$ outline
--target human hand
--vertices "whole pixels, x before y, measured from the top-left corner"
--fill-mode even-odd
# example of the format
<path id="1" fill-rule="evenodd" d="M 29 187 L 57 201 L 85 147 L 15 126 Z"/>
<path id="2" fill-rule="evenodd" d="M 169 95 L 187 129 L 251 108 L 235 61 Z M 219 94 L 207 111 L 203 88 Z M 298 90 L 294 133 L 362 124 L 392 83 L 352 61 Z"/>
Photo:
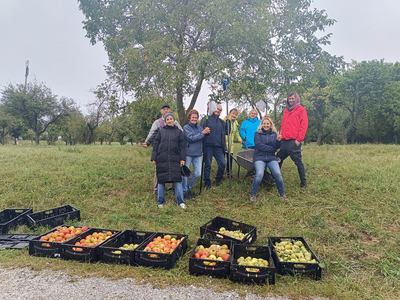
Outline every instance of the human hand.
<path id="1" fill-rule="evenodd" d="M 148 148 L 148 147 L 147 143 L 142 143 L 142 145 L 144 148 Z"/>
<path id="2" fill-rule="evenodd" d="M 185 161 L 183 160 L 182 161 L 181 159 L 180 164 L 182 167 L 185 163 Z"/>
<path id="3" fill-rule="evenodd" d="M 302 142 L 299 142 L 296 140 L 295 139 L 295 143 L 298 147 L 301 143 Z"/>
<path id="4" fill-rule="evenodd" d="M 154 161 L 152 161 L 154 165 L 156 165 L 156 161 L 152 160 Z"/>
<path id="5" fill-rule="evenodd" d="M 244 144 L 244 142 L 242 141 L 240 141 L 240 144 Z"/>
<path id="6" fill-rule="evenodd" d="M 280 141 L 281 141 L 282 137 L 281 133 L 280 132 L 279 130 L 277 133 L 277 140 Z"/>
<path id="7" fill-rule="evenodd" d="M 207 127 L 203 130 L 203 134 L 209 134 L 210 133 L 210 129 L 211 128 Z"/>

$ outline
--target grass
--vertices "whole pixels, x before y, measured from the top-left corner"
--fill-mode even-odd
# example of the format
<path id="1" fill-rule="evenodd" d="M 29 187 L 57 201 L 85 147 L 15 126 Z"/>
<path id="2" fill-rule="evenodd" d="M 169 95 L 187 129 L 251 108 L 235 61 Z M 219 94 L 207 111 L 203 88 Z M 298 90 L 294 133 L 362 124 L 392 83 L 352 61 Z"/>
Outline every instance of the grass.
<path id="1" fill-rule="evenodd" d="M 303 147 L 303 156 L 308 179 L 308 189 L 306 193 L 299 193 L 299 177 L 294 163 L 289 159 L 284 164 L 282 170 L 286 192 L 290 199 L 287 204 L 281 201 L 275 187 L 260 187 L 257 197 L 258 204 L 250 205 L 251 178 L 239 183 L 235 166 L 231 194 L 228 181 L 186 203 L 188 207 L 185 211 L 176 206 L 173 193 L 166 191 L 166 205 L 164 210 L 159 210 L 152 192 L 154 167 L 150 161 L 151 150 L 137 146 L 103 145 L 67 147 L 61 144 L 56 146 L 33 146 L 24 142 L 19 146 L 10 145 L 0 146 L 0 210 L 7 208 L 33 208 L 35 212 L 68 204 L 81 209 L 81 225 L 122 230 L 127 229 L 182 233 L 189 234 L 189 248 L 185 255 L 171 271 L 97 263 L 90 264 L 29 256 L 27 250 L 14 250 L 0 251 L 0 263 L 4 266 L 27 266 L 35 270 L 49 269 L 65 271 L 72 275 L 89 276 L 105 276 L 112 279 L 132 277 L 139 282 L 148 282 L 158 287 L 169 285 L 187 285 L 204 286 L 218 291 L 235 290 L 242 295 L 249 291 L 263 296 L 272 295 L 282 295 L 297 299 L 319 296 L 334 299 L 400 299 L 400 203 L 399 199 L 400 181 L 400 156 L 399 145 L 327 145 L 319 147 L 310 144 Z M 199 227 L 217 215 L 257 226 L 257 240 L 255 244 L 266 245 L 268 236 L 304 236 L 325 266 L 322 275 L 323 279 L 317 282 L 305 277 L 276 276 L 276 286 L 247 286 L 233 283 L 227 279 L 188 276 L 188 257 L 199 235 Z M 21 227 L 14 232 L 29 233 L 29 228 Z M 34 232 L 46 232 L 47 228 L 39 228 Z M 198 194 L 199 182 L 193 189 Z M 241 178 L 246 174 L 241 168 Z M 217 171 L 213 167 L 212 176 Z"/>

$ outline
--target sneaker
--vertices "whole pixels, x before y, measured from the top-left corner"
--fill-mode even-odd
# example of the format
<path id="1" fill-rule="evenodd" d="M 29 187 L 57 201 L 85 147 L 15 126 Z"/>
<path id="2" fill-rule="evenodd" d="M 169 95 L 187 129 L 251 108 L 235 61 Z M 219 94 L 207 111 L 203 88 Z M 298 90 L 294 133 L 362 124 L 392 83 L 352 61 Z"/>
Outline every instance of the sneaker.
<path id="1" fill-rule="evenodd" d="M 211 185 L 205 185 L 205 190 L 210 190 L 211 189 Z"/>
<path id="2" fill-rule="evenodd" d="M 156 195 L 158 195 L 158 190 L 155 190 L 153 194 Z"/>
<path id="3" fill-rule="evenodd" d="M 163 208 L 164 208 L 163 204 L 158 204 L 158 208 L 162 209 Z"/>
<path id="4" fill-rule="evenodd" d="M 186 207 L 185 203 L 182 203 L 178 205 L 183 209 L 186 209 Z"/>
<path id="5" fill-rule="evenodd" d="M 250 197 L 250 201 L 253 203 L 257 203 L 256 196 L 257 195 L 251 195 Z"/>
<path id="6" fill-rule="evenodd" d="M 187 194 L 188 194 L 190 200 L 191 199 L 195 199 L 195 197 L 191 192 L 190 190 Z"/>
<path id="7" fill-rule="evenodd" d="M 280 195 L 280 198 L 284 201 L 288 201 L 288 199 L 286 195 L 285 194 L 281 194 L 283 195 Z"/>
<path id="8" fill-rule="evenodd" d="M 183 194 L 183 198 L 184 200 L 188 200 L 191 199 L 189 195 L 189 192 Z"/>
<path id="9" fill-rule="evenodd" d="M 307 187 L 306 183 L 301 183 L 300 186 L 300 192 L 305 193 L 307 188 Z"/>

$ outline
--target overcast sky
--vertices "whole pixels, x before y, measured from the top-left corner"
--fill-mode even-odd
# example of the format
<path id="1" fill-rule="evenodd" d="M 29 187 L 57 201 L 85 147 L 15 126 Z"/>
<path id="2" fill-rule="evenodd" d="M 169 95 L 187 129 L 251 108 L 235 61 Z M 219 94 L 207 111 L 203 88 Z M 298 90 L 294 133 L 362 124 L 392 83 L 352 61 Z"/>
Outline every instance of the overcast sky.
<path id="1" fill-rule="evenodd" d="M 0 86 L 2 87 L 8 83 L 23 83 L 25 79 L 25 61 L 29 60 L 30 73 L 28 78 L 29 82 L 35 78 L 40 82 L 45 82 L 53 91 L 57 95 L 73 98 L 80 106 L 83 111 L 86 104 L 94 100 L 94 95 L 89 91 L 105 80 L 104 66 L 109 62 L 102 44 L 91 45 L 82 26 L 84 17 L 78 8 L 77 0 L 0 0 Z M 326 29 L 326 33 L 333 33 L 331 40 L 332 45 L 324 49 L 332 54 L 344 57 L 348 63 L 353 59 L 359 61 L 377 59 L 383 59 L 387 62 L 393 62 L 400 61 L 400 35 L 398 31 L 400 27 L 400 0 L 314 0 L 313 6 L 319 9 L 325 9 L 330 17 L 337 21 L 335 25 Z M 201 112 L 205 112 L 205 104 L 208 92 L 206 90 L 201 93 L 201 99 L 196 106 Z"/>

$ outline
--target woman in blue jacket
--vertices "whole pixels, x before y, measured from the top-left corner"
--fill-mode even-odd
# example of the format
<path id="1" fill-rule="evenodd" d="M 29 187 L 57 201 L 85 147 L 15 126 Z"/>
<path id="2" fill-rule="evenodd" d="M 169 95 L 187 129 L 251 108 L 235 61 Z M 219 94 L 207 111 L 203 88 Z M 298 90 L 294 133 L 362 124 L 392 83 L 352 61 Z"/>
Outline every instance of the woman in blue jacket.
<path id="1" fill-rule="evenodd" d="M 194 168 L 193 176 L 187 184 L 187 177 L 182 177 L 183 187 L 183 191 L 184 199 L 195 199 L 194 195 L 191 193 L 191 189 L 201 175 L 201 157 L 203 153 L 203 142 L 204 134 L 207 134 L 211 131 L 208 127 L 204 129 L 200 126 L 197 125 L 199 114 L 197 110 L 191 109 L 188 114 L 189 123 L 185 125 L 183 131 L 184 131 L 185 143 L 186 157 L 185 164 L 189 169 L 191 164 L 193 164 L 193 170 Z"/>
<path id="2" fill-rule="evenodd" d="M 240 128 L 239 133 L 243 141 L 243 143 L 242 147 L 245 148 L 254 149 L 255 144 L 254 143 L 254 135 L 256 132 L 259 126 L 261 121 L 257 119 L 257 110 L 254 109 L 250 111 L 248 119 L 243 122 Z"/>
<path id="3" fill-rule="evenodd" d="M 288 200 L 285 194 L 283 180 L 277 159 L 275 155 L 276 150 L 280 148 L 281 140 L 282 136 L 276 129 L 273 122 L 269 117 L 265 117 L 262 121 L 254 137 L 255 145 L 255 149 L 253 157 L 253 162 L 256 172 L 252 185 L 250 200 L 253 203 L 257 203 L 256 194 L 259 186 L 263 178 L 266 165 L 270 169 L 275 181 L 281 200 Z"/>

